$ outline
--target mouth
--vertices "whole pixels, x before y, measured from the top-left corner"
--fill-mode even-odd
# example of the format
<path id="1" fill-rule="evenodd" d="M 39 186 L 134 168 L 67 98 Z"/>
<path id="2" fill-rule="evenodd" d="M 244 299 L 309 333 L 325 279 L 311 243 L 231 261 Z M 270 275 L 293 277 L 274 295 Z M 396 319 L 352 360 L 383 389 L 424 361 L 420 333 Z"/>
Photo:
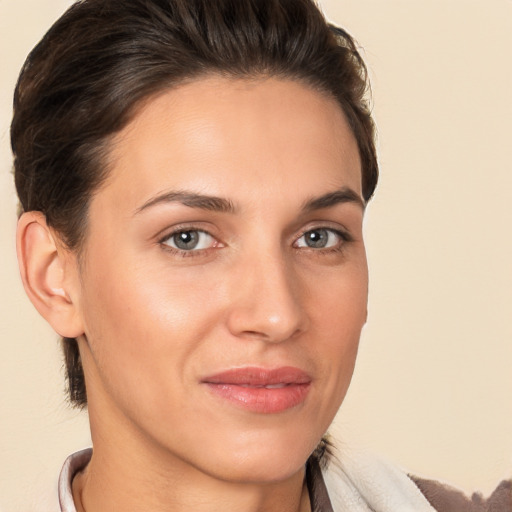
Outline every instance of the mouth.
<path id="1" fill-rule="evenodd" d="M 246 367 L 228 370 L 208 377 L 201 381 L 214 395 L 222 400 L 227 401 L 240 408 L 253 412 L 267 414 L 273 414 L 286 411 L 300 405 L 305 401 L 311 385 L 311 377 L 305 372 L 295 367 L 284 367 L 273 369 L 268 369 L 253 367 Z"/>

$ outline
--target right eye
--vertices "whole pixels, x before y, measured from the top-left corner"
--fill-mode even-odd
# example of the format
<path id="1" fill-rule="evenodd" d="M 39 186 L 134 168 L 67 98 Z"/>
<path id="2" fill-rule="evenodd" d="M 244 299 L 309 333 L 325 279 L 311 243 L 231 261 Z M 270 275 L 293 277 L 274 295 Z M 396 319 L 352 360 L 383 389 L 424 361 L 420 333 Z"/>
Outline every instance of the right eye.
<path id="1" fill-rule="evenodd" d="M 188 251 L 186 252 L 197 251 L 207 249 L 215 246 L 217 242 L 210 234 L 205 231 L 194 229 L 189 229 L 187 230 L 179 230 L 171 234 L 161 241 L 161 243 L 179 251 Z"/>

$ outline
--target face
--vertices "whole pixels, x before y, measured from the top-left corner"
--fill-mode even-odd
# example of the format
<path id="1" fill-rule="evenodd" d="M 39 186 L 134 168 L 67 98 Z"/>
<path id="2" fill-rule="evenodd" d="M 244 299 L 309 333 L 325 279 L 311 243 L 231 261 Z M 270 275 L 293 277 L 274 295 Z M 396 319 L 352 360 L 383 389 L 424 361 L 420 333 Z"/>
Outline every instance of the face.
<path id="1" fill-rule="evenodd" d="M 337 102 L 297 82 L 272 79 L 247 81 L 208 77 L 164 93 L 148 102 L 114 141 L 110 158 L 111 176 L 92 199 L 77 305 L 85 334 L 79 340 L 86 375 L 93 440 L 129 443 L 132 448 L 226 480 L 277 481 L 299 471 L 331 422 L 344 397 L 352 375 L 360 333 L 366 318 L 367 270 L 362 231 L 361 167 L 356 143 Z"/>

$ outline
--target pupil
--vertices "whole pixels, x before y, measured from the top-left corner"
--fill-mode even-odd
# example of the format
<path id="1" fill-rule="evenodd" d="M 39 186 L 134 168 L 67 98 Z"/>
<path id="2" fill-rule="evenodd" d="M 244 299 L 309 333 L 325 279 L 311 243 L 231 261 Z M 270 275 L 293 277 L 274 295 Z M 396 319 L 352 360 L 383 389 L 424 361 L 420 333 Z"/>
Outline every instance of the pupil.
<path id="1" fill-rule="evenodd" d="M 174 242 L 178 248 L 183 249 L 193 249 L 197 244 L 199 236 L 196 231 L 186 231 L 178 233 L 174 237 Z"/>
<path id="2" fill-rule="evenodd" d="M 308 233 L 307 240 L 307 246 L 315 248 L 322 248 L 326 246 L 328 239 L 328 232 L 324 229 L 318 229 L 320 230 L 315 230 Z"/>

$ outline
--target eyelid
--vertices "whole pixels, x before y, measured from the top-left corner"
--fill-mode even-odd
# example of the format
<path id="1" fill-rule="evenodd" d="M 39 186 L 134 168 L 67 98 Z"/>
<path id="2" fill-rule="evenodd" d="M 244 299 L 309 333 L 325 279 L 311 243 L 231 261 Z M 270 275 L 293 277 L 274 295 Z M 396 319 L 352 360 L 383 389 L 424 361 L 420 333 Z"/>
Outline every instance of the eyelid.
<path id="1" fill-rule="evenodd" d="M 207 233 L 217 240 L 218 238 L 215 231 L 218 231 L 213 223 L 201 221 L 188 220 L 186 221 L 178 222 L 174 224 L 168 224 L 154 234 L 151 238 L 159 243 L 176 233 L 187 231 L 199 231 Z"/>
<path id="2" fill-rule="evenodd" d="M 338 235 L 346 241 L 353 241 L 354 238 L 348 229 L 338 224 L 334 226 L 332 224 L 319 222 L 307 226 L 300 230 L 299 234 L 295 240 L 297 240 L 309 232 L 323 229 L 334 233 Z"/>
<path id="3" fill-rule="evenodd" d="M 346 243 L 354 242 L 354 238 L 348 230 L 338 225 L 335 227 L 320 223 L 318 224 L 305 227 L 295 239 L 293 245 L 295 248 L 303 250 L 305 249 L 320 253 L 320 251 L 324 253 L 334 251 L 340 251 Z M 317 230 L 324 230 L 334 234 L 340 239 L 339 243 L 329 247 L 322 247 L 318 248 L 310 247 L 306 245 L 302 246 L 297 245 L 299 240 L 309 233 Z"/>
<path id="4" fill-rule="evenodd" d="M 213 229 L 209 230 L 199 225 L 202 223 L 184 223 L 165 228 L 158 233 L 155 237 L 158 244 L 162 249 L 177 255 L 185 257 L 192 256 L 197 256 L 213 249 L 221 248 L 225 246 L 223 242 L 217 236 L 212 233 Z M 187 250 L 172 246 L 166 242 L 172 237 L 180 233 L 188 232 L 193 231 L 204 233 L 211 237 L 214 242 L 212 246 L 200 249 L 193 249 Z"/>
<path id="5" fill-rule="evenodd" d="M 190 229 L 172 232 L 168 237 L 164 239 L 162 243 L 169 245 L 173 248 L 177 250 L 182 250 L 187 252 L 192 251 L 197 251 L 207 249 L 211 247 L 200 247 L 206 242 L 207 245 L 214 244 L 215 238 L 209 233 L 203 230 Z M 176 243 L 173 239 L 178 235 L 184 234 L 185 233 L 196 233 L 200 235 L 197 241 L 199 248 L 193 247 L 195 248 L 186 249 L 174 246 L 172 242 Z M 203 240 L 201 244 L 201 234 L 204 239 L 206 235 L 207 241 Z"/>

